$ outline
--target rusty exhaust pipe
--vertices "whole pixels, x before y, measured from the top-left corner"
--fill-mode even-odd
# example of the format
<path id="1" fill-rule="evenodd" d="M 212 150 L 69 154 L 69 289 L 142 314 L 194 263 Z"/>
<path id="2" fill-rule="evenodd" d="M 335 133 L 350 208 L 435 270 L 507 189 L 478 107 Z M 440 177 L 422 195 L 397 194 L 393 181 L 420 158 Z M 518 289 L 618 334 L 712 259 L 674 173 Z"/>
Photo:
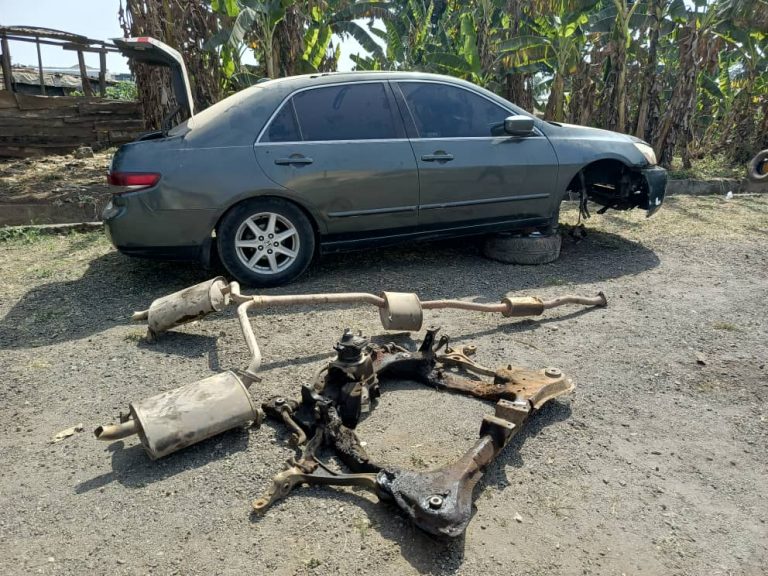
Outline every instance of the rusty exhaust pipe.
<path id="1" fill-rule="evenodd" d="M 395 331 L 417 331 L 422 328 L 425 310 L 450 308 L 488 313 L 499 313 L 506 317 L 538 316 L 548 309 L 568 304 L 602 307 L 607 305 L 606 297 L 601 291 L 595 298 L 569 295 L 546 301 L 538 297 L 504 297 L 499 303 L 489 304 L 448 299 L 421 301 L 416 293 L 383 292 L 378 295 L 369 293 L 335 293 L 284 295 L 245 295 L 241 293 L 239 283 L 234 281 L 228 284 L 222 276 L 155 300 L 147 310 L 134 313 L 133 320 L 146 320 L 148 324 L 148 338 L 152 339 L 161 333 L 179 325 L 201 318 L 231 303 L 237 304 L 237 314 L 243 336 L 251 356 L 248 366 L 243 375 L 247 385 L 259 379 L 256 375 L 262 363 L 262 355 L 248 316 L 249 309 L 271 306 L 287 306 L 343 304 L 369 304 L 378 308 L 383 329 Z"/>
<path id="2" fill-rule="evenodd" d="M 137 423 L 133 420 L 128 420 L 128 421 L 118 424 L 103 425 L 98 427 L 93 431 L 98 440 L 107 441 L 113 441 L 125 438 L 138 432 Z"/>

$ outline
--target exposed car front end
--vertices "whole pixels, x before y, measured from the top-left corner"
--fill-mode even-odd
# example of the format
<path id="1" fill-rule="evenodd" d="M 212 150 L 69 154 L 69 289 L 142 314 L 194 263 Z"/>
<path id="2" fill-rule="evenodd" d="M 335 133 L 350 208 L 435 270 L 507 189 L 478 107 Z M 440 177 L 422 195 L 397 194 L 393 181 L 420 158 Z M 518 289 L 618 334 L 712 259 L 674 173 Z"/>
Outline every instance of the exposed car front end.
<path id="1" fill-rule="evenodd" d="M 654 150 L 648 143 L 636 137 L 616 132 L 581 126 L 557 123 L 546 123 L 544 129 L 558 156 L 560 185 L 572 195 L 580 195 L 584 204 L 587 199 L 601 206 L 599 214 L 609 209 L 624 210 L 636 208 L 645 209 L 647 217 L 653 215 L 664 203 L 668 172 L 658 164 Z"/>

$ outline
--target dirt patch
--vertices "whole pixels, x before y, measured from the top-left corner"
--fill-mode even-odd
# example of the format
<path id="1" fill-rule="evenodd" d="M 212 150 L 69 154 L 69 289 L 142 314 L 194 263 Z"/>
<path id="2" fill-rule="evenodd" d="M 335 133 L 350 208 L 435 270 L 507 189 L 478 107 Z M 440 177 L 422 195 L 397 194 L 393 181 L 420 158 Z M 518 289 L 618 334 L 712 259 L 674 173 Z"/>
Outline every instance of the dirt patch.
<path id="1" fill-rule="evenodd" d="M 566 237 L 560 261 L 539 267 L 508 266 L 479 258 L 479 243 L 466 240 L 325 257 L 297 283 L 271 292 L 414 290 L 424 298 L 459 297 L 492 303 L 508 291 L 519 294 L 607 293 L 610 306 L 600 310 L 556 309 L 537 319 L 503 319 L 453 310 L 430 312 L 427 319 L 462 344 L 476 343 L 479 363 L 559 367 L 577 381 L 576 394 L 545 407 L 497 461 L 479 484 L 475 515 L 463 540 L 445 543 L 423 534 L 364 491 L 316 487 L 299 489 L 259 519 L 248 516 L 250 499 L 262 493 L 292 452 L 282 427 L 231 432 L 153 463 L 133 438 L 110 446 L 96 441 L 88 431 L 112 419 L 130 402 L 248 362 L 232 311 L 180 328 L 152 344 L 142 341 L 143 329 L 125 319 L 157 297 L 208 277 L 193 266 L 132 260 L 115 253 L 101 235 L 15 236 L 0 242 L 0 360 L 4 384 L 0 391 L 0 453 L 0 558 L 5 574 L 225 574 L 612 574 L 759 575 L 768 562 L 768 425 L 766 421 L 768 337 L 767 282 L 768 198 L 674 198 L 650 221 L 637 212 L 594 216 L 583 241 Z M 481 402 L 402 383 L 387 391 L 360 430 L 374 458 L 411 469 L 432 468 L 456 457 L 476 439 L 481 417 L 493 409 Z M 347 325 L 376 336 L 382 332 L 373 308 L 265 310 L 252 318 L 265 355 L 263 382 L 251 388 L 258 402 L 276 394 L 293 396 L 332 353 L 331 346 Z M 83 422 L 87 430 L 50 445 L 55 433 Z"/>
<path id="2" fill-rule="evenodd" d="M 18 225 L 34 223 L 56 223 L 69 221 L 98 220 L 101 209 L 109 199 L 110 194 L 106 176 L 115 148 L 94 153 L 92 158 L 77 159 L 72 155 L 54 155 L 38 158 L 0 161 L 0 225 Z"/>

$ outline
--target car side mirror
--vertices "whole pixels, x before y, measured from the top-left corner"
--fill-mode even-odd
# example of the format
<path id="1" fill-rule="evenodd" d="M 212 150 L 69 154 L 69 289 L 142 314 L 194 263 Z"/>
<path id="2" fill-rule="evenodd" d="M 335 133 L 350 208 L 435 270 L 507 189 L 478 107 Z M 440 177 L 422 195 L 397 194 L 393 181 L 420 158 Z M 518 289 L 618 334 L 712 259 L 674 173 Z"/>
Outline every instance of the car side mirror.
<path id="1" fill-rule="evenodd" d="M 523 115 L 508 116 L 504 121 L 504 133 L 515 136 L 526 136 L 532 134 L 534 127 L 534 119 Z"/>

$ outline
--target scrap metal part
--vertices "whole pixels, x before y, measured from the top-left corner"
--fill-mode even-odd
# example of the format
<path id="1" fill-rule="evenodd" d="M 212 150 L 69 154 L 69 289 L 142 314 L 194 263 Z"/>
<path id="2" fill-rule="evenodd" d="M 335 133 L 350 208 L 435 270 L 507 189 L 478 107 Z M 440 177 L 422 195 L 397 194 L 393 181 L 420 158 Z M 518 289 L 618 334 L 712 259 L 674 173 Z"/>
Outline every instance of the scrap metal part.
<path id="1" fill-rule="evenodd" d="M 175 327 L 201 318 L 211 313 L 221 311 L 229 302 L 229 286 L 224 278 L 220 276 L 207 281 L 187 288 L 154 301 L 148 310 L 134 313 L 132 320 L 148 320 L 148 336 L 152 338 L 163 332 Z"/>
<path id="2" fill-rule="evenodd" d="M 121 418 L 121 423 L 97 427 L 94 433 L 98 440 L 114 441 L 137 433 L 146 452 L 153 461 L 225 431 L 251 423 L 260 424 L 262 415 L 250 396 L 244 382 L 232 372 L 224 372 L 129 405 L 129 415 Z"/>
<path id="3" fill-rule="evenodd" d="M 392 343 L 383 346 L 371 344 L 366 338 L 347 329 L 334 348 L 337 356 L 322 369 L 312 383 L 301 386 L 301 400 L 274 397 L 261 405 L 265 414 L 290 428 L 292 444 L 302 452 L 290 461 L 288 469 L 275 476 L 271 490 L 253 502 L 253 511 L 261 512 L 302 484 L 355 485 L 374 491 L 381 500 L 393 502 L 419 527 L 433 534 L 455 538 L 464 532 L 471 516 L 472 490 L 488 466 L 528 418 L 548 401 L 572 391 L 575 385 L 556 368 L 534 370 L 510 365 L 497 369 L 486 368 L 471 358 L 477 351 L 472 345 L 453 351 L 446 335 L 437 339 L 438 328 L 429 328 L 419 349 L 412 351 Z M 252 309 L 269 306 L 347 304 L 369 304 L 379 308 L 381 323 L 388 330 L 420 330 L 425 310 L 452 308 L 518 317 L 541 315 L 547 309 L 568 304 L 605 307 L 608 303 L 602 291 L 595 297 L 565 296 L 549 300 L 533 297 L 504 297 L 497 305 L 455 300 L 421 301 L 416 294 L 391 292 L 288 295 L 242 295 L 239 284 L 218 277 L 154 301 L 148 310 L 134 313 L 133 319 L 148 322 L 148 336 L 152 338 L 171 328 L 202 317 L 236 303 L 238 319 L 250 356 L 248 367 L 237 375 L 229 371 L 131 405 L 129 414 L 117 424 L 96 428 L 97 439 L 117 440 L 137 433 L 151 459 L 156 459 L 224 431 L 250 422 L 261 423 L 262 413 L 254 404 L 246 388 L 256 381 L 263 357 L 247 313 Z M 426 473 L 386 467 L 372 460 L 354 430 L 364 414 L 373 409 L 385 382 L 400 379 L 415 381 L 431 387 L 497 402 L 495 414 L 484 417 L 477 443 L 457 462 Z M 352 473 L 334 471 L 316 456 L 324 445 L 331 448 Z"/>
<path id="4" fill-rule="evenodd" d="M 423 326 L 423 310 L 444 309 L 457 309 L 489 313 L 499 313 L 506 317 L 521 317 L 542 315 L 545 310 L 568 304 L 603 307 L 608 303 L 602 291 L 595 297 L 567 296 L 546 300 L 536 297 L 504 297 L 498 304 L 488 304 L 449 299 L 421 301 L 415 293 L 383 292 L 379 295 L 367 293 L 336 293 L 293 295 L 243 295 L 237 282 L 227 283 L 222 276 L 155 300 L 148 310 L 134 312 L 132 320 L 146 320 L 148 324 L 148 338 L 153 339 L 163 332 L 221 310 L 230 303 L 236 304 L 240 326 L 251 356 L 243 376 L 255 380 L 262 361 L 261 352 L 247 314 L 251 309 L 272 306 L 286 306 L 348 304 L 369 304 L 378 308 L 382 325 L 386 330 L 417 331 Z"/>
<path id="5" fill-rule="evenodd" d="M 460 353 L 450 349 L 448 336 L 437 339 L 438 328 L 430 328 L 418 351 L 410 351 L 393 343 L 383 346 L 373 345 L 360 335 L 347 330 L 335 347 L 338 356 L 319 372 L 313 385 L 303 385 L 301 401 L 274 398 L 263 404 L 266 415 L 286 423 L 293 431 L 300 429 L 308 440 L 300 443 L 301 455 L 289 461 L 287 469 L 277 475 L 267 493 L 253 502 L 253 512 L 261 513 L 301 484 L 348 485 L 362 487 L 372 491 L 383 501 L 392 502 L 421 529 L 438 536 L 457 537 L 464 533 L 471 516 L 473 490 L 486 468 L 499 454 L 530 417 L 548 401 L 574 390 L 574 384 L 555 367 L 537 371 L 509 366 L 494 371 L 482 366 L 467 357 L 477 352 L 474 347 L 465 347 Z M 432 471 L 420 472 L 388 467 L 371 461 L 354 430 L 366 409 L 371 409 L 387 380 L 407 379 L 437 388 L 496 401 L 495 414 L 483 417 L 477 442 L 457 461 Z M 317 457 L 317 452 L 324 446 L 330 447 L 352 472 L 348 474 L 334 471 Z M 492 382 L 466 377 L 452 368 L 470 374 L 494 377 Z"/>

